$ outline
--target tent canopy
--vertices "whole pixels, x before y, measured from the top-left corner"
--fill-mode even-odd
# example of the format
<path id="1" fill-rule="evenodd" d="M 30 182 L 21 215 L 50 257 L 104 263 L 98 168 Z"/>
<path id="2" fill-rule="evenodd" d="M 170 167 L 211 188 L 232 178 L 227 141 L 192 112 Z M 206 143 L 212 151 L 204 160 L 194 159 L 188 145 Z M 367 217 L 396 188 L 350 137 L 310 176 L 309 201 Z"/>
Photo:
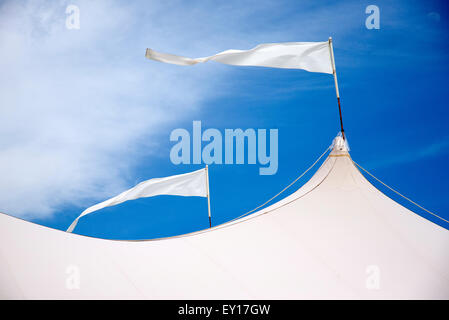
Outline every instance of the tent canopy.
<path id="1" fill-rule="evenodd" d="M 270 206 L 241 219 L 206 230 L 166 239 L 142 241 L 119 241 L 91 238 L 52 229 L 0 214 L 0 298 L 55 299 L 125 298 L 168 299 L 305 299 L 317 298 L 348 299 L 449 299 L 449 231 L 417 215 L 390 199 L 369 183 L 353 164 L 345 143 L 337 138 L 329 155 L 310 180 L 293 194 Z"/>

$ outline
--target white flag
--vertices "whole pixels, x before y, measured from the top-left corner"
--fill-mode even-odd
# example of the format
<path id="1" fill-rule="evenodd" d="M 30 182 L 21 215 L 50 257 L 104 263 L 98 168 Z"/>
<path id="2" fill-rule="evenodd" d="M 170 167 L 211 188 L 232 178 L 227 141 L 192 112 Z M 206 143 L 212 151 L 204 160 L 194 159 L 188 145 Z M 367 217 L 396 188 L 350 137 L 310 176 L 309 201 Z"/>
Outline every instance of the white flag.
<path id="1" fill-rule="evenodd" d="M 149 197 L 159 195 L 195 196 L 203 197 L 207 197 L 206 174 L 206 169 L 201 169 L 193 172 L 168 177 L 151 179 L 142 182 L 130 189 L 125 191 L 118 195 L 112 198 L 90 207 L 85 210 L 81 214 L 70 226 L 67 230 L 67 232 L 72 232 L 76 226 L 79 219 L 84 216 L 90 213 L 101 209 L 107 207 L 119 204 L 126 201 L 144 197 Z"/>
<path id="2" fill-rule="evenodd" d="M 212 56 L 194 59 L 175 55 L 157 52 L 151 49 L 146 50 L 146 58 L 162 62 L 180 65 L 193 65 L 211 60 L 225 64 L 244 66 L 258 66 L 278 68 L 299 69 L 315 72 L 327 73 L 332 74 L 333 70 L 331 60 L 329 42 L 293 42 L 279 43 L 261 44 L 250 50 L 227 50 Z"/>

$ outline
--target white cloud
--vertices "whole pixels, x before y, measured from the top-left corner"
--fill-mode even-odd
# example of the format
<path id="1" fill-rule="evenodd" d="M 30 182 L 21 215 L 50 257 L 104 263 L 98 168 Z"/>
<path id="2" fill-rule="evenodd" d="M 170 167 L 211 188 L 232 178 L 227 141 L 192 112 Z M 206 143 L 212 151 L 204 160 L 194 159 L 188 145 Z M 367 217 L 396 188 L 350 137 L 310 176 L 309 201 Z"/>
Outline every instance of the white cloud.
<path id="1" fill-rule="evenodd" d="M 193 56 L 207 55 L 230 48 L 249 48 L 260 42 L 310 40 L 321 40 L 327 31 L 316 26 L 308 30 L 293 27 L 292 21 L 279 22 L 290 10 L 271 2 L 247 4 L 244 9 L 238 6 L 183 2 L 143 2 L 137 5 L 124 2 L 102 1 L 40 1 L 18 2 L 9 1 L 0 6 L 0 129 L 0 211 L 27 218 L 49 217 L 63 205 L 83 205 L 87 199 L 101 199 L 129 186 L 126 182 L 139 159 L 158 146 L 152 137 L 168 124 L 179 121 L 201 106 L 202 102 L 219 91 L 219 84 L 231 69 L 216 68 L 213 76 L 207 74 L 208 67 L 198 67 L 194 70 L 144 61 L 145 48 L 150 45 L 159 50 Z M 65 10 L 70 3 L 80 7 L 80 30 L 68 30 L 65 26 L 66 15 Z M 303 15 L 306 26 L 313 17 L 324 19 L 335 12 L 307 8 Z M 350 27 L 346 19 L 342 17 L 341 29 Z M 263 18 L 268 12 L 273 19 Z"/>
<path id="2" fill-rule="evenodd" d="M 184 70 L 171 68 L 159 73 L 161 66 L 144 61 L 145 46 L 139 46 L 139 35 L 134 39 L 127 39 L 132 33 L 126 27 L 133 24 L 133 12 L 126 8 L 101 2 L 88 1 L 80 3 L 81 30 L 69 30 L 65 28 L 65 5 L 39 2 L 17 3 L 6 3 L 0 10 L 0 41 L 1 45 L 0 58 L 0 86 L 2 90 L 0 97 L 0 211 L 28 218 L 49 216 L 62 204 L 79 204 L 86 199 L 104 197 L 122 188 L 127 173 L 140 157 L 151 151 L 150 145 L 157 143 L 150 139 L 160 128 L 196 107 L 206 94 L 207 87 L 196 88 L 194 78 L 183 77 Z"/>

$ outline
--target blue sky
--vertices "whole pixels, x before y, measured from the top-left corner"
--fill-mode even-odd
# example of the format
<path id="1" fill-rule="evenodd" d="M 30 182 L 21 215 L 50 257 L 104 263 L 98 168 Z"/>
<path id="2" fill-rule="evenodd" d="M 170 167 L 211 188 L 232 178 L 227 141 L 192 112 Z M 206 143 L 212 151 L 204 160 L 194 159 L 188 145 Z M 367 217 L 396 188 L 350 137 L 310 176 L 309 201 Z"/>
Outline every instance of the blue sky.
<path id="1" fill-rule="evenodd" d="M 249 49 L 260 43 L 291 41 L 324 41 L 333 36 L 345 128 L 353 159 L 384 181 L 423 206 L 449 219 L 449 174 L 446 169 L 449 157 L 448 97 L 447 83 L 449 67 L 448 5 L 443 1 L 231 1 L 223 2 L 201 1 L 73 1 L 3 1 L 0 5 L 0 107 L 0 211 L 50 227 L 65 230 L 82 210 L 149 178 L 167 176 L 199 169 L 200 165 L 173 165 L 169 159 L 171 131 L 176 128 L 191 130 L 193 120 L 201 120 L 204 128 L 279 129 L 279 168 L 275 176 L 259 176 L 259 165 L 211 165 L 210 172 L 212 216 L 215 223 L 225 222 L 255 207 L 275 194 L 307 168 L 327 147 L 340 129 L 332 76 L 304 71 L 248 67 L 235 67 L 212 63 L 187 68 L 154 62 L 144 59 L 145 48 L 194 57 L 206 56 L 228 49 Z M 206 228 L 208 224 L 206 199 L 161 196 L 128 202 L 102 210 L 81 219 L 75 231 L 89 236 L 119 239 L 140 239 L 173 235 Z M 80 7 L 80 30 L 67 30 L 65 9 L 70 3 Z M 367 30 L 365 7 L 373 4 L 380 8 L 380 30 Z M 388 196 L 433 221 L 439 222 L 376 184 Z M 308 174 L 294 189 L 307 181 Z"/>

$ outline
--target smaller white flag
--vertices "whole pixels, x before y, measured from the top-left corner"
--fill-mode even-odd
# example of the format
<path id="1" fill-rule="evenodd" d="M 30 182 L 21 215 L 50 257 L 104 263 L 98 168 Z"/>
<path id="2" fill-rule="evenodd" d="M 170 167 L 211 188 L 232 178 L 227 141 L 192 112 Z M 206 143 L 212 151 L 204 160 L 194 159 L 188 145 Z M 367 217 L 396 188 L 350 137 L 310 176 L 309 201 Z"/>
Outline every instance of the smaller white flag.
<path id="1" fill-rule="evenodd" d="M 332 74 L 333 70 L 331 60 L 329 42 L 295 42 L 275 43 L 261 44 L 250 50 L 227 50 L 219 53 L 212 56 L 194 59 L 175 55 L 157 52 L 151 49 L 146 50 L 146 58 L 161 62 L 186 66 L 204 62 L 211 60 L 225 64 L 243 66 L 258 66 L 278 68 L 301 69 L 312 72 L 318 72 Z"/>
<path id="2" fill-rule="evenodd" d="M 90 207 L 85 210 L 81 214 L 70 226 L 67 230 L 67 232 L 72 232 L 76 226 L 79 219 L 88 214 L 106 207 L 113 206 L 129 200 L 160 195 L 194 196 L 207 197 L 206 169 L 201 169 L 199 170 L 188 173 L 161 178 L 156 178 L 144 181 L 132 188 L 123 192 L 119 195 Z"/>

